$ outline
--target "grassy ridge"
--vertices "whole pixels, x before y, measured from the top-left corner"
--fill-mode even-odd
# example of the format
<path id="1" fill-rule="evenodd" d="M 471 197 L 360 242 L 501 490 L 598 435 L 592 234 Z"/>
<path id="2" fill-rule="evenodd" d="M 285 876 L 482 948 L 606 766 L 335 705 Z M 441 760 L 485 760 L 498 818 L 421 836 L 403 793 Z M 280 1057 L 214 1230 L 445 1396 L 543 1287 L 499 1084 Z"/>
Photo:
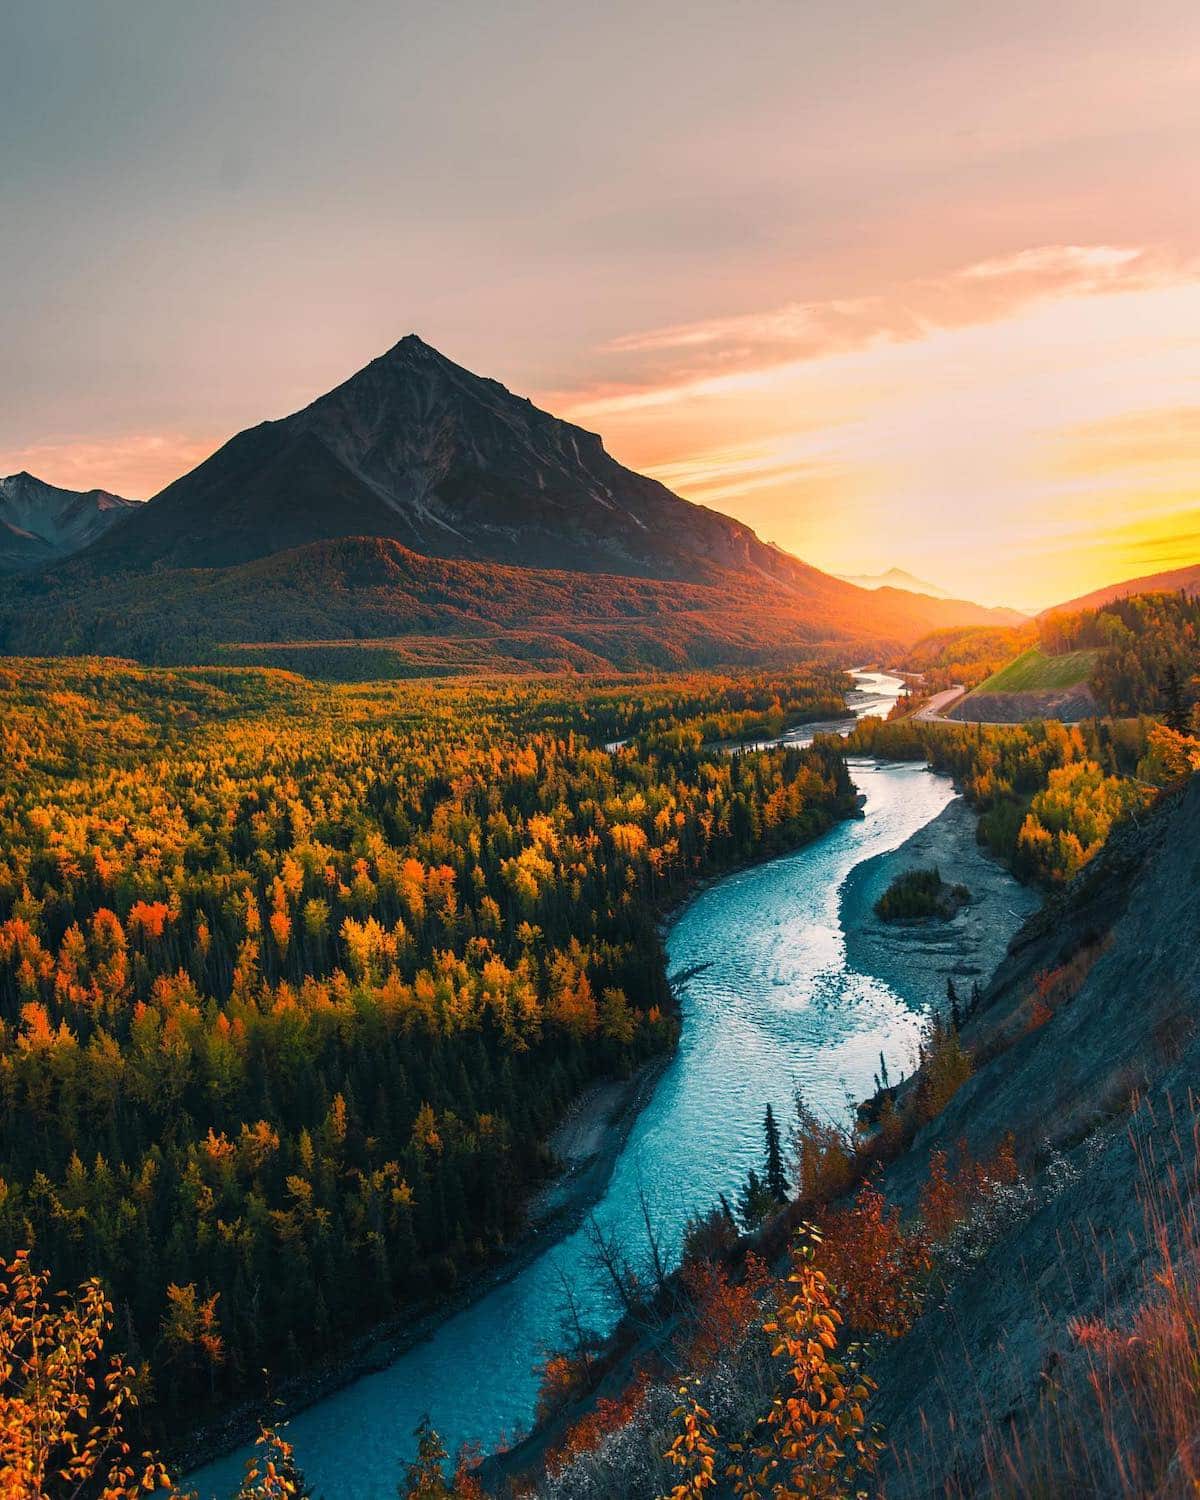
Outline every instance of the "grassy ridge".
<path id="1" fill-rule="evenodd" d="M 1031 647 L 980 684 L 976 691 L 982 693 L 1019 692 L 1065 689 L 1086 683 L 1093 672 L 1099 652 L 1093 649 L 1084 649 L 1053 656 L 1047 655 L 1038 647 Z"/>

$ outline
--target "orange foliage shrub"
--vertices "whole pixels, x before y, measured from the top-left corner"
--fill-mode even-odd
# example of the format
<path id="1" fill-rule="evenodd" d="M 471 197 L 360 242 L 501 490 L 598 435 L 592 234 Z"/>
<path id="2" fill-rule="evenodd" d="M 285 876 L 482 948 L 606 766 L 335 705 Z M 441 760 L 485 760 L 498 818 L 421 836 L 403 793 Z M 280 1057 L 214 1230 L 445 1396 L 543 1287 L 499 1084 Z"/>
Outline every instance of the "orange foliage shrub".
<path id="1" fill-rule="evenodd" d="M 699 1373 L 707 1369 L 724 1353 L 736 1348 L 760 1310 L 760 1296 L 770 1281 L 770 1275 L 761 1259 L 752 1253 L 746 1256 L 745 1275 L 741 1283 L 731 1284 L 725 1267 L 708 1260 L 690 1260 L 682 1267 L 681 1280 L 693 1304 L 693 1313 L 683 1352 L 689 1368 Z"/>
<path id="2" fill-rule="evenodd" d="M 681 1428 L 664 1456 L 681 1473 L 681 1477 L 668 1493 L 666 1500 L 695 1500 L 716 1487 L 715 1464 L 717 1431 L 709 1413 L 684 1386 L 680 1392 L 684 1402 L 675 1412 L 676 1419 L 681 1421 Z"/>
<path id="3" fill-rule="evenodd" d="M 889 1207 L 882 1193 L 864 1184 L 851 1207 L 830 1212 L 822 1222 L 822 1238 L 818 1254 L 819 1263 L 837 1289 L 839 1305 L 849 1326 L 861 1331 L 900 1337 L 909 1330 L 920 1308 L 920 1279 L 930 1268 L 929 1246 L 921 1230 L 904 1231 L 898 1206 Z"/>
<path id="4" fill-rule="evenodd" d="M 836 1358 L 843 1319 L 833 1287 L 815 1260 L 821 1241 L 819 1233 L 810 1229 L 807 1240 L 798 1243 L 788 1284 L 791 1293 L 782 1298 L 775 1318 L 764 1325 L 765 1331 L 776 1336 L 774 1354 L 786 1360 L 788 1389 L 775 1397 L 765 1421 L 768 1436 L 731 1465 L 729 1473 L 742 1500 L 842 1500 L 858 1492 L 857 1481 L 873 1472 L 881 1446 L 868 1429 L 864 1407 L 875 1386 L 860 1370 L 853 1356 Z"/>
<path id="5" fill-rule="evenodd" d="M 923 1050 L 922 1067 L 916 1090 L 916 1110 L 919 1121 L 928 1121 L 940 1114 L 960 1087 L 970 1078 L 973 1067 L 971 1055 L 963 1045 L 956 1029 L 935 1016 L 930 1033 Z"/>
<path id="6" fill-rule="evenodd" d="M 637 1413 L 645 1398 L 649 1382 L 644 1372 L 639 1371 L 624 1392 L 618 1398 L 602 1398 L 571 1427 L 562 1443 L 547 1456 L 546 1467 L 549 1474 L 557 1474 L 580 1454 L 595 1451 L 607 1436 L 627 1425 Z"/>
<path id="7" fill-rule="evenodd" d="M 947 1152 L 938 1149 L 931 1153 L 929 1178 L 921 1194 L 920 1211 L 926 1233 L 934 1243 L 943 1240 L 951 1231 L 994 1186 L 1014 1183 L 1019 1175 L 1011 1134 L 1005 1137 L 990 1160 L 983 1162 L 974 1162 L 964 1140 L 958 1144 L 958 1165 L 952 1172 L 949 1168 Z"/>
<path id="8" fill-rule="evenodd" d="M 541 1366 L 540 1383 L 535 1405 L 537 1422 L 546 1422 L 560 1411 L 582 1391 L 586 1375 L 584 1361 L 562 1353 L 550 1353 Z"/>
<path id="9" fill-rule="evenodd" d="M 84 1493 L 100 1493 L 108 1500 L 126 1500 L 170 1484 L 164 1468 L 147 1452 L 134 1457 L 124 1434 L 125 1413 L 138 1403 L 133 1391 L 135 1371 L 116 1355 L 105 1361 L 104 1344 L 113 1322 L 112 1309 L 97 1280 L 84 1283 L 76 1296 L 48 1297 L 48 1275 L 31 1270 L 26 1252 L 3 1266 L 0 1284 L 0 1495 L 16 1500 L 34 1496 L 62 1500 Z"/>

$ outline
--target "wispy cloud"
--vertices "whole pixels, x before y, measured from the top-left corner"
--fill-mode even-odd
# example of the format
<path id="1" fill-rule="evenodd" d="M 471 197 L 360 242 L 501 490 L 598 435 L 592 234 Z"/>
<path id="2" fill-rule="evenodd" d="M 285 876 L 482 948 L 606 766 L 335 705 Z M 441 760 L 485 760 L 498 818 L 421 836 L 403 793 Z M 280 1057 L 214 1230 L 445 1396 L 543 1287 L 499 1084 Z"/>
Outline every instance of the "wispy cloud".
<path id="1" fill-rule="evenodd" d="M 1101 245 L 1051 245 L 1026 249 L 1011 255 L 987 259 L 964 268 L 957 274 L 964 280 L 983 280 L 1028 276 L 1064 277 L 1077 282 L 1110 285 L 1113 278 L 1146 254 L 1141 248 Z"/>
<path id="2" fill-rule="evenodd" d="M 1159 252 L 1140 246 L 1090 245 L 1044 245 L 971 263 L 939 276 L 912 279 L 866 297 L 791 302 L 775 308 L 628 333 L 606 343 L 601 353 L 622 358 L 630 368 L 625 378 L 595 384 L 584 391 L 557 394 L 575 417 L 586 419 L 677 401 L 682 395 L 712 398 L 770 378 L 776 367 L 924 337 L 932 331 L 995 322 L 1036 301 L 1073 296 L 1087 296 L 1159 285 L 1190 273 Z"/>

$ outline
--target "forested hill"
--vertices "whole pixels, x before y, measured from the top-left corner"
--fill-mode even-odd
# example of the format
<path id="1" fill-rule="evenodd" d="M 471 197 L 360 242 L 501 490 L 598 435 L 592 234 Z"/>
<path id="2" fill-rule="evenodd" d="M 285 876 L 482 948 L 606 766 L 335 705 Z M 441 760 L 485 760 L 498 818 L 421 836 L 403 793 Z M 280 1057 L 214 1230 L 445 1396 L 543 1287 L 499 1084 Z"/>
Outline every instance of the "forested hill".
<path id="1" fill-rule="evenodd" d="M 450 1293 L 521 1234 L 526 1196 L 548 1169 L 544 1135 L 587 1080 L 628 1070 L 671 1045 L 676 1023 L 654 921 L 700 877 L 799 844 L 854 809 L 853 793 L 839 752 L 781 750 L 737 757 L 703 747 L 716 739 L 775 731 L 839 708 L 848 679 L 825 668 L 743 678 L 687 677 L 576 688 L 553 682 L 322 689 L 289 674 L 259 671 L 142 671 L 124 662 L 9 660 L 0 672 L 0 1258 L 24 1249 L 64 1287 L 98 1274 L 117 1306 L 121 1346 L 152 1378 L 151 1427 L 174 1443 L 203 1415 L 299 1373 L 371 1324 Z"/>
<path id="2" fill-rule="evenodd" d="M 919 691 L 926 697 L 955 685 L 979 690 L 949 710 L 952 717 L 1015 721 L 1057 716 L 1073 689 L 1080 688 L 1081 710 L 1072 717 L 1164 715 L 1175 730 L 1187 730 L 1200 695 L 1200 599 L 1182 590 L 1117 596 L 1094 608 L 1053 611 L 1017 629 L 969 628 L 934 632 L 897 656 L 897 665 L 919 676 Z M 1006 714 L 1002 700 L 1008 694 L 1019 706 Z"/>
<path id="3" fill-rule="evenodd" d="M 867 613 L 834 591 L 800 597 L 733 573 L 717 584 L 528 569 L 424 557 L 389 539 L 354 537 L 320 542 L 230 568 L 162 570 L 95 577 L 82 560 L 51 574 L 0 583 L 0 651 L 15 654 L 100 652 L 161 664 L 251 660 L 354 677 L 409 675 L 430 670 L 597 669 L 792 662 L 818 653 L 851 661 L 898 649 L 955 606 L 884 590 Z M 374 649 L 364 668 L 352 659 Z"/>
<path id="4" fill-rule="evenodd" d="M 1039 620 L 1039 633 L 1046 649 L 1058 654 L 1092 648 L 1098 653 L 1090 684 L 1095 695 L 1109 714 L 1160 713 L 1177 729 L 1186 729 L 1200 688 L 1200 597 L 1181 591 L 1122 596 L 1093 609 L 1054 613 Z"/>

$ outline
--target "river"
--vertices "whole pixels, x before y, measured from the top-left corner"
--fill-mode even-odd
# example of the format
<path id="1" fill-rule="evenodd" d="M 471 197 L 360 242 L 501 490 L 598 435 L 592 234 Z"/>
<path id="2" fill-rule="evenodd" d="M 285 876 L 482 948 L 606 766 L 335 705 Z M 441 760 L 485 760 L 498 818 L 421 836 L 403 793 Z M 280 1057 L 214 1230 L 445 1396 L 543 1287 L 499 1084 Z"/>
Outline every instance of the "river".
<path id="1" fill-rule="evenodd" d="M 839 1112 L 869 1092 L 882 1050 L 893 1074 L 911 1066 L 921 1022 L 919 1011 L 885 984 L 847 966 L 838 895 L 850 871 L 866 859 L 896 847 L 938 815 L 955 796 L 951 783 L 918 765 L 853 761 L 852 775 L 865 800 L 863 819 L 846 821 L 796 853 L 730 876 L 702 892 L 674 921 L 666 938 L 670 973 L 691 975 L 679 987 L 684 1020 L 679 1048 L 631 1132 L 595 1216 L 635 1241 L 641 1222 L 640 1194 L 644 1191 L 669 1245 L 675 1247 L 690 1213 L 712 1205 L 721 1191 L 732 1195 L 761 1153 L 761 1123 L 767 1102 L 786 1121 L 797 1088 L 820 1111 Z M 314 1492 L 330 1500 L 394 1497 L 401 1459 L 411 1452 L 411 1431 L 427 1411 L 451 1451 L 464 1439 L 489 1448 L 529 1423 L 537 1384 L 533 1366 L 559 1339 L 563 1277 L 570 1279 L 590 1326 L 607 1331 L 615 1318 L 590 1267 L 588 1238 L 582 1230 L 551 1246 L 510 1280 L 492 1289 L 380 1372 L 365 1376 L 293 1417 L 287 1432 Z M 188 1477 L 203 1496 L 230 1496 L 242 1476 L 244 1451 Z M 880 711 L 899 692 L 899 681 L 862 672 L 856 712 Z M 786 738 L 796 744 L 815 732 L 809 727 Z"/>

